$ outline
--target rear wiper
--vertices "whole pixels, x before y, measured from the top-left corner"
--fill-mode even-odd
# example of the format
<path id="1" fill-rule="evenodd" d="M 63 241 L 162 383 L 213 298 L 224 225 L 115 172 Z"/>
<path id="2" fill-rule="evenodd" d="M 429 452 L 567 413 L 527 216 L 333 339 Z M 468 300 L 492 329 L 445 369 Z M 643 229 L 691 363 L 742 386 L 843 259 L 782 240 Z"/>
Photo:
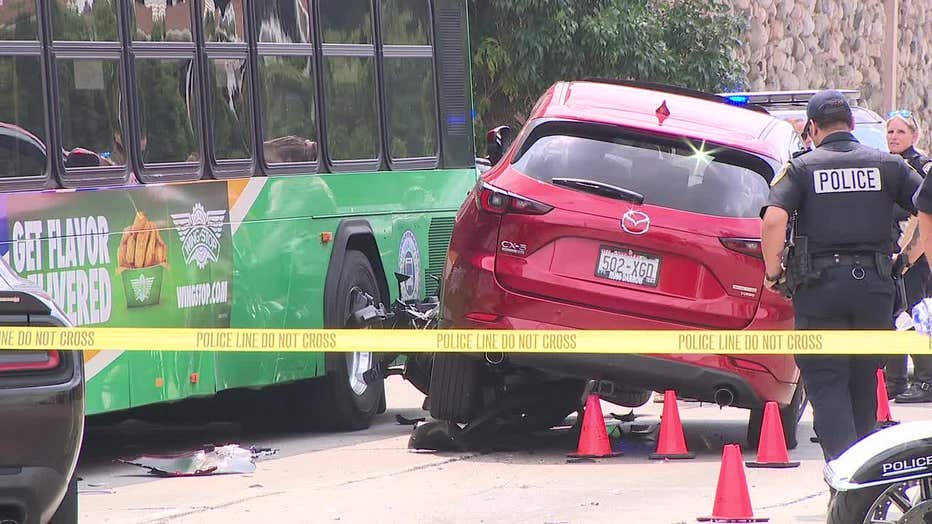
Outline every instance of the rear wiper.
<path id="1" fill-rule="evenodd" d="M 586 179 L 566 178 L 554 178 L 550 181 L 554 184 L 595 194 L 611 198 L 633 202 L 637 204 L 643 204 L 644 200 L 644 195 L 634 191 L 596 181 Z"/>

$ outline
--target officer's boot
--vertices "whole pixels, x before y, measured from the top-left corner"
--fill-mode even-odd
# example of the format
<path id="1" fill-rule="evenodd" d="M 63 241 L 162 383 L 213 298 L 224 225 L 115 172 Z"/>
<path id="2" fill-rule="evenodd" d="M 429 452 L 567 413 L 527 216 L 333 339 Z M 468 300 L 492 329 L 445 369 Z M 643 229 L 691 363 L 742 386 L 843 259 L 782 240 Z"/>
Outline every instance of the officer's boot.
<path id="1" fill-rule="evenodd" d="M 921 403 L 932 402 L 932 385 L 928 382 L 913 382 L 906 391 L 896 396 L 895 401 L 898 403 Z"/>
<path id="2" fill-rule="evenodd" d="M 904 394 L 908 391 L 907 384 L 907 380 L 903 378 L 888 376 L 886 380 L 886 391 L 888 400 L 892 400 L 900 395 Z"/>

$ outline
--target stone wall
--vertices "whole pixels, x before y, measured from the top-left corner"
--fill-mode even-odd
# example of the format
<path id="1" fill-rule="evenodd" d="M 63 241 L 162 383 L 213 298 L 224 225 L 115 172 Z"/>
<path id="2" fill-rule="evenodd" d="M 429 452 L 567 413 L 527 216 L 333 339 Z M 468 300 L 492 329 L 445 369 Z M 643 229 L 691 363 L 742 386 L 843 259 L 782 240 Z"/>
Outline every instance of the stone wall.
<path id="1" fill-rule="evenodd" d="M 908 109 L 919 113 L 919 121 L 923 134 L 920 138 L 920 144 L 927 153 L 932 152 L 932 0 L 900 0 L 899 23 L 898 69 L 897 73 L 900 86 L 897 95 L 897 108 Z"/>
<path id="2" fill-rule="evenodd" d="M 739 53 L 746 66 L 749 90 L 777 90 L 835 88 L 848 88 L 861 90 L 863 104 L 884 116 L 882 75 L 885 58 L 883 50 L 885 17 L 884 0 L 727 0 L 736 12 L 747 20 L 748 24 Z M 920 143 L 928 152 L 932 139 L 932 24 L 932 0 L 900 0 L 899 29 L 899 49 L 897 108 L 910 109 L 919 114 L 920 123 L 925 129 Z"/>

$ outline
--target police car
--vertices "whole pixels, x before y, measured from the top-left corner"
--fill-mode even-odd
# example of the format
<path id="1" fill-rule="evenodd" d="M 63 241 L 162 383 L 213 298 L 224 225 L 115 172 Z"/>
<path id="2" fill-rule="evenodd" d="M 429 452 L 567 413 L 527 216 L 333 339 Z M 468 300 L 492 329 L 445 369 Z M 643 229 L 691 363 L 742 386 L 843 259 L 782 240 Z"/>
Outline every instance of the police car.
<path id="1" fill-rule="evenodd" d="M 789 121 L 797 120 L 806 121 L 806 106 L 809 100 L 819 90 L 797 90 L 795 91 L 771 91 L 718 93 L 738 105 L 752 104 L 764 108 L 773 116 Z M 886 124 L 883 118 L 875 112 L 861 105 L 861 96 L 858 90 L 838 90 L 845 95 L 851 108 L 855 126 L 853 134 L 861 143 L 884 151 L 889 151 L 886 139 Z"/>

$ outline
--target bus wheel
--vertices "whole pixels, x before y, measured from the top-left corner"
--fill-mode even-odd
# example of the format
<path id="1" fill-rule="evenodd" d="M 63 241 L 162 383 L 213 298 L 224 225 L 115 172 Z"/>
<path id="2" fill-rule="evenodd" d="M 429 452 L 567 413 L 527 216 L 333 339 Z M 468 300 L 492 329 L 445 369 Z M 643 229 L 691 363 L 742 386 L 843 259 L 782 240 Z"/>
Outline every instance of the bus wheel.
<path id="1" fill-rule="evenodd" d="M 315 406 L 312 424 L 328 429 L 341 430 L 358 430 L 368 428 L 379 410 L 384 392 L 384 383 L 380 381 L 367 385 L 363 379 L 363 373 L 371 368 L 377 355 L 370 352 L 354 352 L 350 353 L 327 353 L 326 358 L 327 376 L 311 381 L 311 396 L 310 400 Z M 335 308 L 334 315 L 329 318 L 343 318 L 343 327 L 348 327 L 355 297 L 364 292 L 372 296 L 378 304 L 381 299 L 378 282 L 368 258 L 360 251 L 348 250 L 340 272 L 338 290 L 335 302 L 324 307 Z"/>

